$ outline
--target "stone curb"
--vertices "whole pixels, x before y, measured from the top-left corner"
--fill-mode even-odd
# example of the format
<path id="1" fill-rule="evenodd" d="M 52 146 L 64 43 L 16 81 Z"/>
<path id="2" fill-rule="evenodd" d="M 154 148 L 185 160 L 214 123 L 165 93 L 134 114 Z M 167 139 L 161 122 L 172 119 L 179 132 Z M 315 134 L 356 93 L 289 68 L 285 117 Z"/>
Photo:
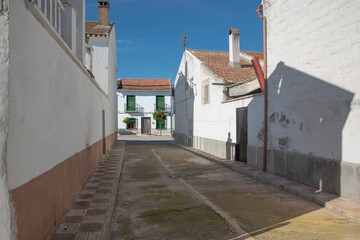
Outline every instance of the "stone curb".
<path id="1" fill-rule="evenodd" d="M 110 201 L 109 206 L 107 211 L 103 228 L 102 232 L 100 236 L 100 239 L 109 239 L 110 237 L 112 220 L 116 202 L 117 197 L 117 193 L 122 169 L 126 143 L 124 142 L 119 142 L 119 140 L 117 144 L 121 144 L 121 149 L 122 149 L 120 157 L 120 161 L 117 174 L 117 180 L 112 187 L 112 189 Z"/>
<path id="2" fill-rule="evenodd" d="M 173 142 L 170 144 L 172 144 L 197 155 L 235 171 L 251 177 L 260 182 L 265 183 L 309 201 L 326 208 L 332 211 L 347 217 L 357 222 L 360 222 L 360 203 L 325 192 L 320 191 L 317 189 L 301 184 L 268 172 L 264 172 L 258 169 L 251 167 L 244 163 L 220 158 L 192 147 L 187 146 Z"/>

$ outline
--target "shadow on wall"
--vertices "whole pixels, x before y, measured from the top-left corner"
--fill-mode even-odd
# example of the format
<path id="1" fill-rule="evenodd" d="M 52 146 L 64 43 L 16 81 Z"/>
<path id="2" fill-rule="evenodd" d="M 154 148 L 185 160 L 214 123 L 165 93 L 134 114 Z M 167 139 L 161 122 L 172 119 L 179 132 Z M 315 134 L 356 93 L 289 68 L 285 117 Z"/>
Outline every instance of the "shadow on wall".
<path id="1" fill-rule="evenodd" d="M 268 78 L 268 137 L 267 168 L 269 172 L 275 173 L 299 182 L 335 194 L 360 200 L 360 177 L 354 166 L 342 162 L 342 131 L 350 111 L 350 107 L 354 94 L 350 92 L 286 65 L 281 61 Z M 346 167 L 346 171 L 341 169 Z"/>
<path id="2" fill-rule="evenodd" d="M 176 111 L 174 116 L 178 118 L 175 121 L 175 126 L 178 126 L 178 129 L 175 128 L 174 136 L 175 142 L 189 146 L 193 146 L 193 132 L 194 126 L 193 119 L 194 99 L 195 93 L 194 89 L 195 85 L 193 84 L 191 79 L 189 79 L 188 72 L 188 64 L 186 60 L 185 64 L 185 68 L 184 72 L 180 72 L 178 79 L 178 83 L 177 84 L 175 94 L 175 107 Z M 176 115 L 176 114 L 181 112 L 185 115 Z"/>
<path id="3" fill-rule="evenodd" d="M 231 138 L 231 134 L 232 133 L 228 132 L 228 137 L 226 143 L 226 159 L 232 159 L 233 153 L 232 155 L 233 150 L 231 149 L 235 148 L 232 146 L 234 145 L 232 140 Z"/>

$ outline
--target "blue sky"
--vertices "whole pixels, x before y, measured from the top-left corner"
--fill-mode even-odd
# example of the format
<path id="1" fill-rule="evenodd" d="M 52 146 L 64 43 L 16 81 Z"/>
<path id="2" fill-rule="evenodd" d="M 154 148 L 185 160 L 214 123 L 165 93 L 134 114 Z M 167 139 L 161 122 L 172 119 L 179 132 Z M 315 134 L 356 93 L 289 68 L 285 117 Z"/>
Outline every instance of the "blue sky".
<path id="1" fill-rule="evenodd" d="M 117 78 L 170 78 L 173 83 L 179 66 L 183 52 L 182 38 L 185 30 L 188 36 L 188 49 L 208 50 L 228 51 L 228 32 L 231 26 L 239 28 L 240 34 L 240 46 L 241 50 L 262 51 L 262 20 L 258 18 L 256 11 L 262 0 L 108 0 L 110 4 L 110 21 L 115 21 L 117 44 L 118 68 Z M 96 0 L 86 0 L 86 20 L 97 20 L 98 9 Z"/>

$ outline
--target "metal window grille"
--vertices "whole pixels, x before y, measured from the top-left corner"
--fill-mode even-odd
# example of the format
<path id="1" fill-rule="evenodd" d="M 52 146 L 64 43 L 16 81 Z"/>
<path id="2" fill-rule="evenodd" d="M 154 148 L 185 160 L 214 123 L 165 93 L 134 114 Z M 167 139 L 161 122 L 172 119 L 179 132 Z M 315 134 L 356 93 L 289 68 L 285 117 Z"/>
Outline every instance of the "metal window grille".
<path id="1" fill-rule="evenodd" d="M 131 121 L 128 125 L 127 123 L 127 129 L 131 129 L 136 130 L 138 129 L 138 119 L 136 118 L 130 118 L 130 122 Z"/>

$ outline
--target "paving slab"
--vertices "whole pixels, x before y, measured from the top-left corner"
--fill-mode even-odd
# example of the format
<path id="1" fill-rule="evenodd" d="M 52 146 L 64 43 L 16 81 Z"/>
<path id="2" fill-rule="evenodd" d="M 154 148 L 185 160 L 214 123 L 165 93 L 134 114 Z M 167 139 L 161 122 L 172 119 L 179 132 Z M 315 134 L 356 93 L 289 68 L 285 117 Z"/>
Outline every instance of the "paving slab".
<path id="1" fill-rule="evenodd" d="M 118 184 L 124 153 L 125 143 L 118 141 L 114 145 L 110 151 L 99 164 L 84 185 L 66 214 L 63 218 L 55 233 L 48 237 L 49 240 L 97 240 L 108 239 L 109 229 L 111 222 L 111 216 L 113 212 Z"/>

